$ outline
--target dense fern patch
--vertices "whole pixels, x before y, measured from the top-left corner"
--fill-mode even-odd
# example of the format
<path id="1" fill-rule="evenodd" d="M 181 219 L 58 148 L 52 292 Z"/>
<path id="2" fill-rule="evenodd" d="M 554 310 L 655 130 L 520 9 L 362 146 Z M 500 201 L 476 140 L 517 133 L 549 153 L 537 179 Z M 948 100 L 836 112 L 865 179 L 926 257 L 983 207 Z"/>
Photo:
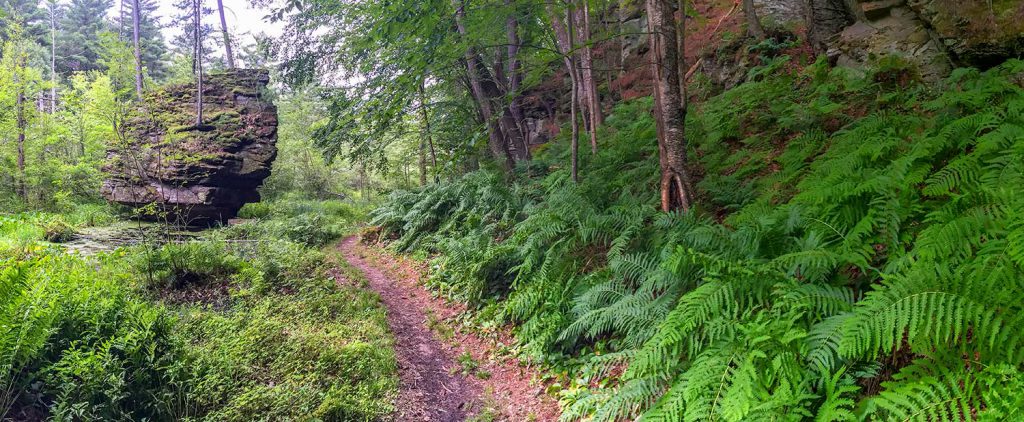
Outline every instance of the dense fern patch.
<path id="1" fill-rule="evenodd" d="M 781 60 L 759 69 L 754 80 L 712 99 L 690 112 L 689 137 L 703 170 L 701 209 L 684 215 L 656 212 L 656 152 L 647 99 L 619 106 L 601 131 L 601 153 L 582 157 L 581 184 L 569 181 L 566 152 L 557 143 L 539 155 L 551 173 L 508 184 L 488 172 L 475 173 L 455 182 L 397 194 L 375 214 L 375 223 L 396 239 L 395 248 L 435 254 L 432 284 L 454 297 L 472 302 L 498 321 L 517 323 L 519 340 L 533 357 L 587 356 L 588 373 L 600 377 L 626 370 L 611 380 L 612 388 L 566 390 L 567 418 L 670 420 L 844 420 L 867 418 L 902 420 L 1018 419 L 1024 404 L 1014 390 L 1021 382 L 1024 280 L 1024 61 L 1011 61 L 985 72 L 961 68 L 939 86 L 890 86 L 884 78 L 816 64 L 798 73 L 786 70 Z"/>

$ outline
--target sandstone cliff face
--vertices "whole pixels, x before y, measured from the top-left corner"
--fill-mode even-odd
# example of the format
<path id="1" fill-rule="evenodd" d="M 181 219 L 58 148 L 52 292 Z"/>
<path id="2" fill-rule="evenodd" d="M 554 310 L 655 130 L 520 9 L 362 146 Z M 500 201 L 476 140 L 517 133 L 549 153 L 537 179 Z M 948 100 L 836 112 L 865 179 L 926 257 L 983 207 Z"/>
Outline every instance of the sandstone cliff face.
<path id="1" fill-rule="evenodd" d="M 103 167 L 108 176 L 102 187 L 102 194 L 110 201 L 138 209 L 142 217 L 193 225 L 207 224 L 232 218 L 245 203 L 259 201 L 257 189 L 268 176 L 277 153 L 276 143 L 278 121 L 276 107 L 262 94 L 270 80 L 266 70 L 235 70 L 204 77 L 204 113 L 203 126 L 195 127 L 195 102 L 196 88 L 194 84 L 177 85 L 149 93 L 126 125 L 124 140 L 108 152 L 108 163 Z"/>

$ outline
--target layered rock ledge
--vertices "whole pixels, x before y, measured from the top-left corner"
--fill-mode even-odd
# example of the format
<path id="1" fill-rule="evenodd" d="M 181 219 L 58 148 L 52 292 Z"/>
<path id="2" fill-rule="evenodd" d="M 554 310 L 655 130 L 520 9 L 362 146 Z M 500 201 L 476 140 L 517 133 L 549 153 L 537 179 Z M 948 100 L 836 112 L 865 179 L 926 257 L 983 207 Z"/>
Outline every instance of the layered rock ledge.
<path id="1" fill-rule="evenodd" d="M 266 70 L 246 69 L 213 74 L 204 78 L 203 100 L 204 116 L 201 126 L 196 125 L 196 87 L 194 83 L 170 86 L 148 94 L 126 123 L 123 137 L 109 150 L 104 170 L 107 175 L 100 192 L 108 201 L 134 208 L 140 217 L 188 225 L 205 225 L 233 218 L 245 203 L 260 201 L 258 189 L 271 172 L 271 166 L 277 154 L 276 144 L 278 120 L 276 108 L 265 95 L 270 76 Z"/>

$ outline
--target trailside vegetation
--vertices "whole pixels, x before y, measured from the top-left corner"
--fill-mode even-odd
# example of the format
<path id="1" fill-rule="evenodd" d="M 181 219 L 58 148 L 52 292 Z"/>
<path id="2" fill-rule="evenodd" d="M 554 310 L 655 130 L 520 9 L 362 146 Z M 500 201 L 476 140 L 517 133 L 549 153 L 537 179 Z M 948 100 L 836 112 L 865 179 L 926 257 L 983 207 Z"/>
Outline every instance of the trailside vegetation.
<path id="1" fill-rule="evenodd" d="M 56 216 L 22 214 L 0 218 L 0 317 L 0 414 L 17 419 L 100 420 L 280 420 L 312 418 L 323 420 L 378 420 L 392 413 L 398 377 L 392 342 L 378 296 L 352 285 L 338 286 L 331 269 L 344 264 L 318 248 L 346 233 L 361 213 L 347 204 L 312 202 L 274 203 L 274 212 L 240 225 L 204 233 L 203 238 L 157 246 L 150 243 L 92 255 L 78 255 L 48 241 Z M 342 266 L 346 280 L 358 281 L 359 273 Z M 86 225 L 85 219 L 69 216 L 69 224 Z"/>
<path id="2" fill-rule="evenodd" d="M 756 69 L 752 80 L 703 103 L 688 115 L 687 132 L 700 174 L 697 206 L 688 212 L 660 212 L 656 192 L 659 176 L 650 99 L 618 104 L 601 129 L 605 143 L 597 155 L 580 160 L 587 177 L 574 184 L 563 164 L 567 145 L 556 140 L 535 156 L 550 172 L 505 184 L 500 176 L 483 170 L 450 182 L 394 194 L 371 220 L 398 251 L 422 251 L 433 258 L 430 286 L 475 306 L 480 318 L 514 324 L 524 355 L 575 369 L 575 385 L 562 391 L 566 420 L 828 420 L 1002 420 L 1018 417 L 1024 403 L 1013 392 L 1022 382 L 1020 353 L 1022 255 L 1024 147 L 1024 62 L 1012 60 L 990 70 L 960 69 L 935 88 L 897 76 L 909 71 L 897 64 L 865 75 L 819 63 L 798 72 L 782 56 Z"/>

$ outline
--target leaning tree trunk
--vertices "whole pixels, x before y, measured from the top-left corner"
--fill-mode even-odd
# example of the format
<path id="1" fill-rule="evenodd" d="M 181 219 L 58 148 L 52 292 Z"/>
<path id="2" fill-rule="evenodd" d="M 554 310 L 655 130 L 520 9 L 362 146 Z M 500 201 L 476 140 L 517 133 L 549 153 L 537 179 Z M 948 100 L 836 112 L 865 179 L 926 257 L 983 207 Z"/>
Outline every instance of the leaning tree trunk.
<path id="1" fill-rule="evenodd" d="M 227 25 L 225 17 L 225 14 L 222 0 L 217 0 L 217 3 L 222 32 L 227 62 L 229 69 L 236 69 L 232 48 L 232 44 Z"/>
<path id="2" fill-rule="evenodd" d="M 679 73 L 681 54 L 677 37 L 685 33 L 685 25 L 681 25 L 681 30 L 677 32 L 673 15 L 673 7 L 665 0 L 646 0 L 652 71 L 654 79 L 655 115 L 658 131 L 659 161 L 661 168 L 660 188 L 662 211 L 687 210 L 693 205 L 692 186 L 686 158 L 685 122 L 686 106 L 685 90 L 681 88 Z"/>
<path id="3" fill-rule="evenodd" d="M 133 0 L 132 12 L 133 20 L 133 40 L 135 64 L 135 73 L 136 93 L 137 99 L 142 99 L 143 91 L 143 72 L 140 40 L 141 0 Z"/>
<path id="4" fill-rule="evenodd" d="M 743 0 L 743 11 L 746 18 L 748 34 L 752 37 L 758 40 L 762 40 L 766 38 L 766 33 L 761 24 L 756 12 L 753 0 Z"/>

